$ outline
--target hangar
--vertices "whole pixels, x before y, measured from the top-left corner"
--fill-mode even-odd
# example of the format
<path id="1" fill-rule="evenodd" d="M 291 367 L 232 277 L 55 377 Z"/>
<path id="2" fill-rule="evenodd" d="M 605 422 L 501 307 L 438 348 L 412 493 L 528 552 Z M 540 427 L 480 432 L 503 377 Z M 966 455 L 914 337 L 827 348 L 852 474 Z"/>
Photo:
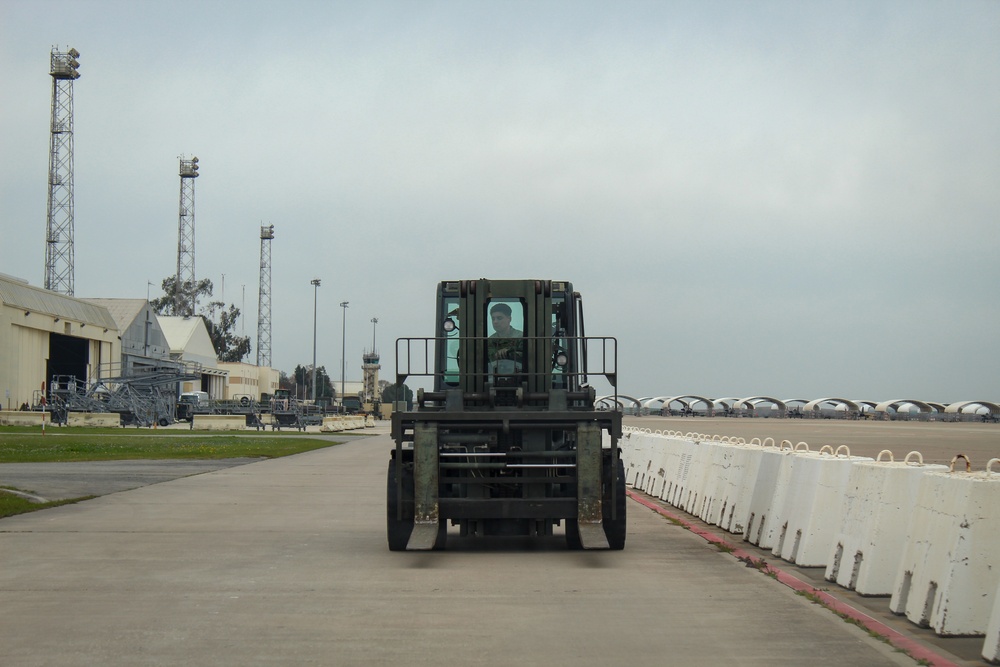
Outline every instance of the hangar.
<path id="1" fill-rule="evenodd" d="M 37 405 L 51 376 L 100 377 L 100 372 L 121 359 L 121 343 L 118 326 L 106 307 L 90 302 L 33 286 L 24 280 L 0 273 L 0 388 L 4 409 L 16 409 L 24 404 Z"/>

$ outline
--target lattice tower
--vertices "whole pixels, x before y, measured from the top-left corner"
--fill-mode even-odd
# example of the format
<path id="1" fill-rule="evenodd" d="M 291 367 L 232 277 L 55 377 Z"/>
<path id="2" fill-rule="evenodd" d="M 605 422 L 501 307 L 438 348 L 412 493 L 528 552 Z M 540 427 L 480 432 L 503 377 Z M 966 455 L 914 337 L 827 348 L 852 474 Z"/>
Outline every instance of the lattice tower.
<path id="1" fill-rule="evenodd" d="M 73 47 L 64 53 L 53 47 L 50 57 L 50 75 L 52 79 L 52 93 L 50 131 L 50 143 L 44 288 L 74 296 L 74 201 L 73 114 L 73 82 L 80 77 L 78 58 L 80 54 Z"/>
<path id="2" fill-rule="evenodd" d="M 260 281 L 259 285 L 257 367 L 271 367 L 271 242 L 274 238 L 273 225 L 265 226 L 261 226 L 260 233 L 261 244 L 260 249 Z"/>
<path id="3" fill-rule="evenodd" d="M 176 286 L 174 297 L 174 314 L 178 316 L 193 316 L 196 310 L 195 273 L 195 180 L 198 176 L 198 157 L 186 160 L 182 155 L 179 165 L 180 186 Z"/>

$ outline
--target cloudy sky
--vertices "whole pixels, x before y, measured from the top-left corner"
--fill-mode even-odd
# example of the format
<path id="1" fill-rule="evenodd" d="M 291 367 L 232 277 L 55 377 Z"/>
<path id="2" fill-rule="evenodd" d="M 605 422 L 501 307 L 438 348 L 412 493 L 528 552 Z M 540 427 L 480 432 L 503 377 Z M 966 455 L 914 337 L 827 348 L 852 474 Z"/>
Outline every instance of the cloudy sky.
<path id="1" fill-rule="evenodd" d="M 339 379 L 342 342 L 347 352 L 348 379 L 360 377 L 360 356 L 376 332 L 385 377 L 392 373 L 396 337 L 433 335 L 433 291 L 438 280 L 481 277 L 569 279 L 585 297 L 589 334 L 619 338 L 620 391 L 634 396 L 665 395 L 959 399 L 1000 399 L 1000 258 L 1000 3 L 991 0 L 815 2 L 418 2 L 189 2 L 1 0 L 0 16 L 0 271 L 43 284 L 52 45 L 79 50 L 82 76 L 75 84 L 75 295 L 140 299 L 176 270 L 179 155 L 200 157 L 201 174 L 196 183 L 196 275 L 214 281 L 216 297 L 245 308 L 245 332 L 256 343 L 260 224 L 272 224 L 272 363 L 284 371 L 312 361 L 313 277 L 320 277 L 318 362 Z M 340 301 L 349 301 L 344 341 Z"/>

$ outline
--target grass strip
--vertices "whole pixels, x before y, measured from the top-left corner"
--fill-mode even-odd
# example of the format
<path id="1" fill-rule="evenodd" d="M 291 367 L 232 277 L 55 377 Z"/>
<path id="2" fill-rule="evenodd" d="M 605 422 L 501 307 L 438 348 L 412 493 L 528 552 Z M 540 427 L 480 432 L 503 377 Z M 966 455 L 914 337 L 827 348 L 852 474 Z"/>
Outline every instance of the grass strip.
<path id="1" fill-rule="evenodd" d="M 0 432 L 0 463 L 63 462 L 149 459 L 213 459 L 236 458 L 276 458 L 327 447 L 339 443 L 326 440 L 304 437 L 287 437 L 268 435 L 210 435 L 195 433 L 183 434 L 134 436 L 119 430 L 113 434 L 77 433 L 54 436 Z"/>
<path id="2" fill-rule="evenodd" d="M 92 498 L 95 496 L 87 496 L 79 498 L 58 500 L 42 503 L 37 503 L 15 495 L 4 492 L 0 487 L 0 518 L 26 513 L 48 508 L 74 503 Z"/>

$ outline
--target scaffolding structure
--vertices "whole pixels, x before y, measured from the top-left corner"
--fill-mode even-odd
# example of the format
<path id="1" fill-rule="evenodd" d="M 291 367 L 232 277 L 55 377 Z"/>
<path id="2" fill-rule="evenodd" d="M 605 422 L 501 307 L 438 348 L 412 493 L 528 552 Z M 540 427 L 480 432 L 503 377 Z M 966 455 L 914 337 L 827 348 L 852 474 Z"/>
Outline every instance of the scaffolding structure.
<path id="1" fill-rule="evenodd" d="M 88 382 L 80 380 L 74 376 L 53 376 L 50 384 L 49 401 L 54 423 L 66 423 L 70 412 L 105 413 L 118 413 L 122 425 L 150 426 L 157 424 L 165 426 L 175 420 L 177 388 L 180 382 L 200 379 L 200 365 L 167 363 L 129 375 L 110 375 L 114 370 L 108 370 L 108 377 L 102 377 Z"/>
<path id="2" fill-rule="evenodd" d="M 198 176 L 198 157 L 189 160 L 181 156 L 179 166 L 180 186 L 176 282 L 174 296 L 174 316 L 194 316 L 196 309 L 195 252 L 195 180 Z"/>
<path id="3" fill-rule="evenodd" d="M 259 281 L 257 366 L 262 367 L 271 367 L 271 242 L 274 237 L 274 225 L 260 227 L 260 276 Z"/>
<path id="4" fill-rule="evenodd" d="M 46 241 L 44 288 L 72 296 L 75 290 L 74 279 L 74 169 L 73 146 L 73 82 L 80 77 L 78 60 L 79 52 L 72 48 L 62 52 L 53 47 L 50 56 L 50 75 L 52 79 Z"/>

